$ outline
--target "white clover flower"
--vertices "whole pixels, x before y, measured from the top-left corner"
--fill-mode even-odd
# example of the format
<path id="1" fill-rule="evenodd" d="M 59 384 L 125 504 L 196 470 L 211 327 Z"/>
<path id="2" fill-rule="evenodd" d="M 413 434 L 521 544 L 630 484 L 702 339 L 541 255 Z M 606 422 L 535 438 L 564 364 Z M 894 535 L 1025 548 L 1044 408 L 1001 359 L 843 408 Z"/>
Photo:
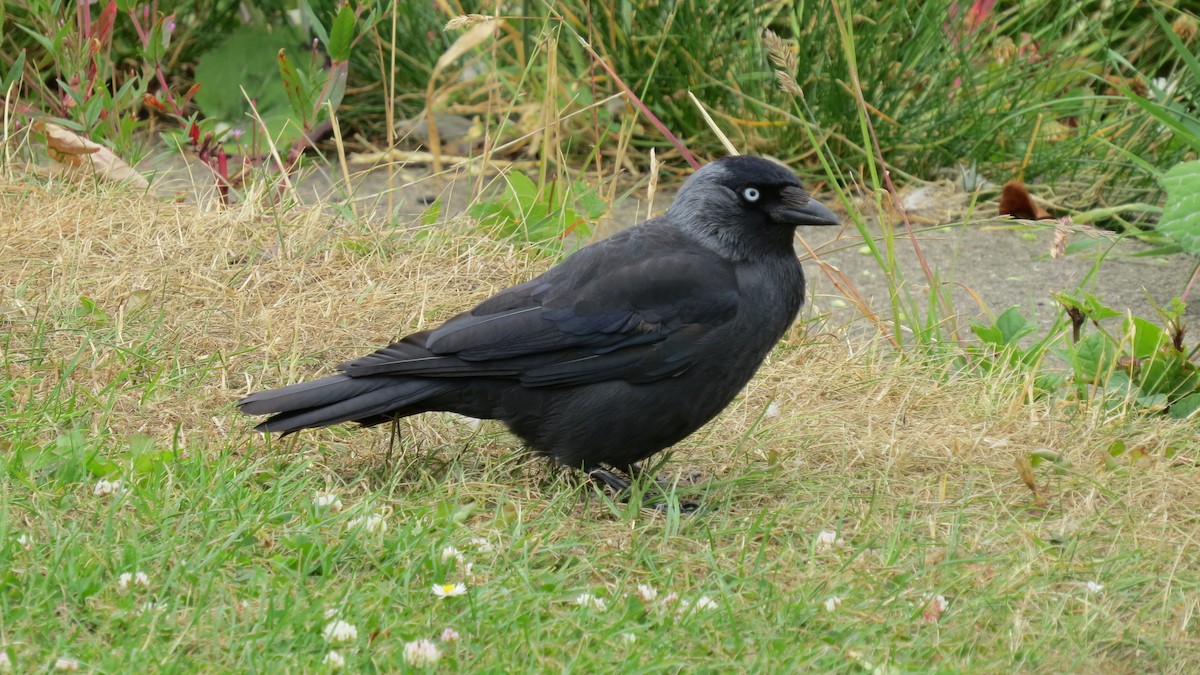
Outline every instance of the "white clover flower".
<path id="1" fill-rule="evenodd" d="M 98 497 L 106 497 L 119 494 L 124 491 L 121 481 L 117 480 L 110 481 L 102 479 L 95 484 L 93 490 L 93 494 Z"/>
<path id="2" fill-rule="evenodd" d="M 832 596 L 823 601 L 823 605 L 826 612 L 835 612 L 842 604 L 842 599 L 837 596 Z"/>
<path id="3" fill-rule="evenodd" d="M 10 672 L 13 668 L 13 664 L 6 650 L 0 650 L 0 672 Z"/>
<path id="4" fill-rule="evenodd" d="M 455 597 L 465 595 L 467 591 L 466 585 L 462 583 L 452 584 L 442 584 L 434 585 L 432 591 L 435 596 L 442 598 Z"/>
<path id="5" fill-rule="evenodd" d="M 126 572 L 119 575 L 118 582 L 119 587 L 123 589 L 128 589 L 131 585 L 136 586 L 145 587 L 149 587 L 149 578 L 147 574 L 141 571 L 137 571 L 133 573 Z"/>
<path id="6" fill-rule="evenodd" d="M 468 540 L 468 545 L 474 548 L 481 553 L 490 553 L 494 551 L 493 545 L 486 539 L 480 537 L 476 537 Z"/>
<path id="7" fill-rule="evenodd" d="M 17 537 L 17 543 L 27 551 L 32 550 L 33 544 L 33 540 L 31 536 L 27 534 L 23 533 Z"/>
<path id="8" fill-rule="evenodd" d="M 345 659 L 337 650 L 331 650 L 326 654 L 321 663 L 326 666 L 331 670 L 339 670 L 345 667 Z"/>
<path id="9" fill-rule="evenodd" d="M 441 653 L 437 646 L 430 640 L 422 639 L 406 643 L 403 650 L 403 657 L 406 663 L 414 667 L 425 667 L 435 665 L 441 657 Z"/>
<path id="10" fill-rule="evenodd" d="M 340 611 L 338 608 L 330 608 L 325 610 L 323 615 L 326 620 L 330 620 L 339 615 Z"/>
<path id="11" fill-rule="evenodd" d="M 677 612 L 680 617 L 684 616 L 694 609 L 697 612 L 714 610 L 718 608 L 718 603 L 707 596 L 702 596 L 694 602 L 686 600 L 680 600 Z"/>
<path id="12" fill-rule="evenodd" d="M 939 615 L 947 609 L 948 605 L 948 601 L 943 595 L 926 593 L 924 596 L 927 602 L 927 606 L 930 611 Z"/>
<path id="13" fill-rule="evenodd" d="M 1105 586 L 1094 581 L 1088 581 L 1084 586 L 1087 593 L 1092 594 L 1097 594 L 1103 592 Z"/>
<path id="14" fill-rule="evenodd" d="M 333 644 L 342 644 L 351 642 L 356 640 L 358 635 L 357 630 L 355 626 L 343 620 L 334 620 L 327 624 L 323 631 L 323 636 L 325 640 Z"/>
<path id="15" fill-rule="evenodd" d="M 355 529 L 361 527 L 370 533 L 385 533 L 388 527 L 383 515 L 377 513 L 362 517 L 356 517 L 347 523 L 347 529 Z"/>
<path id="16" fill-rule="evenodd" d="M 329 492 L 317 492 L 314 497 L 313 502 L 316 507 L 333 511 L 340 511 L 343 507 L 343 503 L 335 493 Z"/>
<path id="17" fill-rule="evenodd" d="M 645 584 L 637 584 L 637 594 L 644 603 L 649 603 L 655 600 L 658 594 L 657 590 L 652 586 Z"/>
<path id="18" fill-rule="evenodd" d="M 637 641 L 637 637 L 634 633 L 626 632 L 621 634 L 621 637 L 624 642 L 628 644 L 633 644 Z"/>
<path id="19" fill-rule="evenodd" d="M 453 643 L 459 641 L 461 636 L 457 631 L 452 628 L 447 628 L 441 633 L 440 640 L 446 643 Z"/>
<path id="20" fill-rule="evenodd" d="M 452 546 L 446 546 L 441 551 L 440 556 L 442 561 L 445 562 L 452 559 L 461 565 L 466 561 L 462 553 L 456 548 Z"/>
<path id="21" fill-rule="evenodd" d="M 605 599 L 594 595 L 585 591 L 575 598 L 575 604 L 600 612 L 604 612 L 607 608 L 607 604 Z"/>
<path id="22" fill-rule="evenodd" d="M 822 531 L 818 533 L 815 542 L 816 550 L 827 550 L 842 543 L 836 531 Z"/>
<path id="23" fill-rule="evenodd" d="M 58 671 L 77 671 L 80 667 L 79 661 L 75 659 L 66 657 L 58 657 L 55 662 L 54 669 Z"/>
<path id="24" fill-rule="evenodd" d="M 780 407 L 776 402 L 772 401 L 768 406 L 763 415 L 764 419 L 772 419 L 780 416 Z"/>

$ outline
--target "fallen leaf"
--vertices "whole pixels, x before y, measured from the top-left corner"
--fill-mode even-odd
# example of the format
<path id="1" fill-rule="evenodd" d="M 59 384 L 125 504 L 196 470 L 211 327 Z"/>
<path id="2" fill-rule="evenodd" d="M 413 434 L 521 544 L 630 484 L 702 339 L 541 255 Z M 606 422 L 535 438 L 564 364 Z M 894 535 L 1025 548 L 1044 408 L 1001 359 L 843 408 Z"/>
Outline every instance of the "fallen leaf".
<path id="1" fill-rule="evenodd" d="M 1036 220 L 1053 219 L 1052 215 L 1043 208 L 1037 205 L 1021 181 L 1011 180 L 1004 186 L 999 203 L 999 215 L 1011 215 L 1015 218 L 1030 220 Z"/>
<path id="2" fill-rule="evenodd" d="M 118 157 L 109 149 L 56 124 L 43 122 L 37 122 L 37 128 L 45 135 L 49 157 L 73 169 L 90 168 L 98 177 L 115 182 L 124 182 L 139 188 L 148 188 L 148 183 L 143 176 Z"/>

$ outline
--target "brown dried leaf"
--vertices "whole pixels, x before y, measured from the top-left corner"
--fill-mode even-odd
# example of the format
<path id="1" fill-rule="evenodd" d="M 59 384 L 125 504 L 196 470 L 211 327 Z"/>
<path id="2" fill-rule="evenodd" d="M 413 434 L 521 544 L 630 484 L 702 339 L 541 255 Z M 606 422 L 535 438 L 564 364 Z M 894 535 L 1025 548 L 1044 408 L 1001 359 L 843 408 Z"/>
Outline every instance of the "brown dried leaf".
<path id="1" fill-rule="evenodd" d="M 1037 205 L 1021 181 L 1013 180 L 1005 184 L 999 203 L 999 214 L 1012 216 L 1019 219 L 1036 220 L 1052 219 L 1051 214 L 1043 208 Z"/>
<path id="2" fill-rule="evenodd" d="M 107 148 L 56 124 L 41 122 L 37 126 L 44 134 L 46 138 L 48 153 L 52 159 L 74 169 L 90 168 L 98 177 L 115 182 L 124 182 L 139 188 L 148 188 L 148 183 L 144 177 Z"/>
<path id="3" fill-rule="evenodd" d="M 435 66 L 435 73 L 438 73 L 454 62 L 472 49 L 482 44 L 493 36 L 500 26 L 501 21 L 489 20 L 474 26 L 458 37 L 455 41 L 439 58 Z"/>

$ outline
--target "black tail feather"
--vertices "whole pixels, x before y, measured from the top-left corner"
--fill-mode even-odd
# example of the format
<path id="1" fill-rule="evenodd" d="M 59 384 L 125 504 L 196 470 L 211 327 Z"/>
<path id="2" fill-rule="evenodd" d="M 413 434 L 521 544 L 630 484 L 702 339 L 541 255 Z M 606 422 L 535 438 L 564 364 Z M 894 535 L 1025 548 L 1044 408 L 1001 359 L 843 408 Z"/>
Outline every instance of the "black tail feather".
<path id="1" fill-rule="evenodd" d="M 393 416 L 402 416 L 428 410 L 419 403 L 455 388 L 456 383 L 409 377 L 374 377 L 352 378 L 342 374 L 252 394 L 238 402 L 239 409 L 248 414 L 272 414 L 270 418 L 255 427 L 257 431 L 291 433 L 307 428 L 320 428 L 344 422 L 359 421 L 374 425 Z"/>

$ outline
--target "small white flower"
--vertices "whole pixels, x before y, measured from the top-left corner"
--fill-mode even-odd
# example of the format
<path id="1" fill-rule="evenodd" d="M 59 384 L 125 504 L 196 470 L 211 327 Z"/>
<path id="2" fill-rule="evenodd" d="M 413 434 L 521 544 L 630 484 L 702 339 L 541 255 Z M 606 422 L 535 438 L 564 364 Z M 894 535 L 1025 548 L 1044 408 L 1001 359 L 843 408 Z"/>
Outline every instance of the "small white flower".
<path id="1" fill-rule="evenodd" d="M 131 585 L 136 586 L 145 587 L 149 587 L 149 579 L 147 574 L 141 571 L 137 571 L 133 573 L 126 572 L 119 575 L 118 582 L 119 587 L 123 589 L 128 589 Z"/>
<path id="2" fill-rule="evenodd" d="M 842 599 L 837 596 L 832 596 L 823 601 L 824 609 L 828 612 L 834 612 L 842 605 Z"/>
<path id="3" fill-rule="evenodd" d="M 324 619 L 328 620 L 332 619 L 337 616 L 341 611 L 337 608 L 329 608 L 324 611 Z"/>
<path id="4" fill-rule="evenodd" d="M 27 551 L 31 550 L 33 546 L 33 540 L 31 536 L 23 533 L 17 537 L 17 543 L 21 546 Z"/>
<path id="5" fill-rule="evenodd" d="M 926 600 L 929 611 L 939 615 L 947 609 L 948 605 L 948 601 L 943 595 L 926 593 L 924 596 Z"/>
<path id="6" fill-rule="evenodd" d="M 13 666 L 12 662 L 6 650 L 0 650 L 0 672 L 7 672 L 12 670 Z"/>
<path id="7" fill-rule="evenodd" d="M 467 591 L 466 585 L 462 583 L 452 584 L 442 584 L 434 585 L 432 590 L 434 595 L 440 598 L 455 597 L 465 595 Z"/>
<path id="8" fill-rule="evenodd" d="M 606 611 L 607 604 L 605 599 L 594 595 L 585 591 L 575 598 L 575 604 L 601 612 Z"/>
<path id="9" fill-rule="evenodd" d="M 328 509 L 332 511 L 340 511 L 343 507 L 343 503 L 335 493 L 329 492 L 317 492 L 313 500 L 314 505 L 319 508 Z"/>
<path id="10" fill-rule="evenodd" d="M 436 664 L 441 657 L 441 653 L 437 646 L 430 640 L 422 639 L 406 643 L 403 650 L 403 657 L 406 663 L 415 667 L 426 667 Z"/>
<path id="11" fill-rule="evenodd" d="M 486 539 L 478 537 L 476 537 L 469 540 L 468 545 L 474 548 L 481 553 L 490 553 L 494 551 L 493 545 Z"/>
<path id="12" fill-rule="evenodd" d="M 1087 581 L 1084 587 L 1087 593 L 1092 594 L 1096 594 L 1101 593 L 1104 589 L 1104 585 L 1098 583 L 1094 581 Z"/>
<path id="13" fill-rule="evenodd" d="M 817 550 L 826 550 L 841 544 L 841 542 L 836 531 L 820 531 L 817 536 L 815 542 Z"/>
<path id="14" fill-rule="evenodd" d="M 776 402 L 772 401 L 768 406 L 766 410 L 762 416 L 767 419 L 772 419 L 780 416 L 780 407 Z"/>
<path id="15" fill-rule="evenodd" d="M 637 641 L 637 637 L 634 633 L 626 632 L 621 634 L 622 640 L 628 644 L 633 644 Z"/>
<path id="16" fill-rule="evenodd" d="M 446 643 L 453 643 L 459 641 L 461 636 L 457 631 L 452 628 L 447 628 L 441 633 L 440 640 Z"/>
<path id="17" fill-rule="evenodd" d="M 694 609 L 697 612 L 714 610 L 718 608 L 718 603 L 707 596 L 702 596 L 694 602 L 680 599 L 677 612 L 680 617 L 686 615 Z"/>
<path id="18" fill-rule="evenodd" d="M 124 490 L 120 480 L 116 480 L 110 481 L 102 479 L 95 484 L 93 490 L 93 494 L 98 497 L 107 497 L 115 494 L 119 494 Z"/>
<path id="19" fill-rule="evenodd" d="M 357 640 L 357 630 L 355 626 L 343 620 L 335 620 L 327 624 L 323 631 L 323 636 L 326 641 L 335 644 L 342 644 L 351 642 Z"/>
<path id="20" fill-rule="evenodd" d="M 80 669 L 80 664 L 78 660 L 66 657 L 60 657 L 56 659 L 54 666 L 55 670 L 60 671 L 76 671 Z"/>
<path id="21" fill-rule="evenodd" d="M 649 603 L 655 600 L 658 594 L 657 590 L 652 586 L 645 584 L 637 584 L 637 594 L 644 603 Z"/>
<path id="22" fill-rule="evenodd" d="M 357 517 L 349 521 L 347 525 L 348 529 L 355 529 L 361 527 L 370 533 L 385 533 L 388 527 L 383 515 L 377 513 L 362 517 Z"/>
<path id="23" fill-rule="evenodd" d="M 447 546 L 442 549 L 440 556 L 443 563 L 452 559 L 458 563 L 462 565 L 465 561 L 463 554 L 456 548 L 452 546 Z"/>
<path id="24" fill-rule="evenodd" d="M 326 654 L 321 663 L 326 666 L 331 670 L 341 670 L 345 665 L 345 659 L 337 650 L 331 650 Z"/>
<path id="25" fill-rule="evenodd" d="M 161 612 L 166 609 L 166 605 L 161 602 L 151 601 L 147 601 L 142 604 L 141 610 L 146 613 L 153 612 Z"/>

